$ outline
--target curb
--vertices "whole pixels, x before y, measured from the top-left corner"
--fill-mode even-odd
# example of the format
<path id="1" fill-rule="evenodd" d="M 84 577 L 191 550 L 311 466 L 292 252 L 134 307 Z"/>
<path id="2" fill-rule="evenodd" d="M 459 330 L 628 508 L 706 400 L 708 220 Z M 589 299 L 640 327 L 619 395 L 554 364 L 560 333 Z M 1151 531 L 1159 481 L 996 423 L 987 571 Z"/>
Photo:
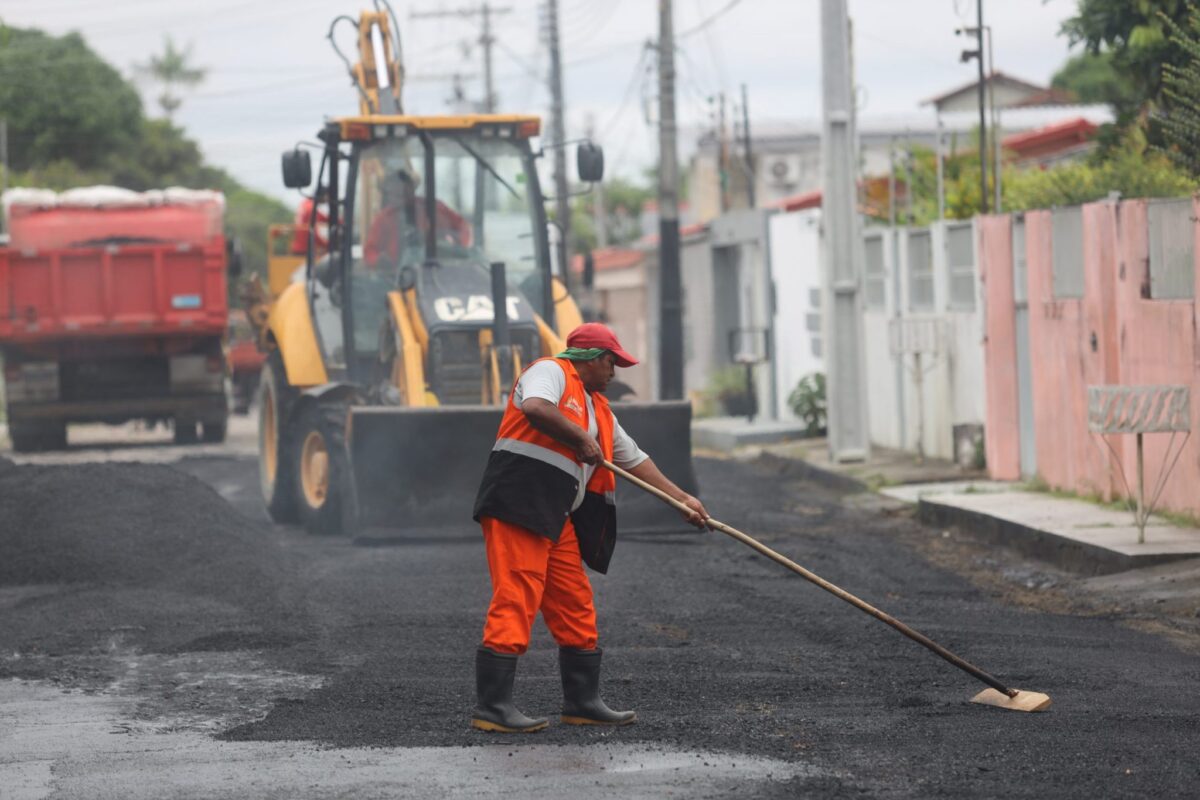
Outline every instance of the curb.
<path id="1" fill-rule="evenodd" d="M 982 513 L 920 498 L 917 503 L 917 519 L 924 524 L 944 528 L 956 525 L 978 535 L 989 543 L 1008 548 L 1076 574 L 1091 576 L 1111 574 L 1148 566 L 1195 558 L 1193 554 L 1184 555 L 1164 554 L 1134 556 L 1124 554 L 1011 521 L 1001 519 Z M 865 483 L 853 477 L 824 469 L 802 459 L 786 457 L 764 452 L 759 457 L 760 461 L 779 470 L 781 474 L 810 481 L 831 489 L 848 493 L 875 492 Z"/>
<path id="2" fill-rule="evenodd" d="M 917 518 L 924 523 L 940 527 L 960 526 L 980 536 L 990 543 L 1009 548 L 1077 574 L 1092 576 L 1111 574 L 1195 557 L 1194 554 L 1182 555 L 1163 554 L 1131 556 L 979 512 L 920 498 L 917 505 Z"/>
<path id="3" fill-rule="evenodd" d="M 802 459 L 786 457 L 763 451 L 758 457 L 758 461 L 780 470 L 781 474 L 810 481 L 836 491 L 855 493 L 871 491 L 866 483 L 854 477 L 824 469 Z"/>

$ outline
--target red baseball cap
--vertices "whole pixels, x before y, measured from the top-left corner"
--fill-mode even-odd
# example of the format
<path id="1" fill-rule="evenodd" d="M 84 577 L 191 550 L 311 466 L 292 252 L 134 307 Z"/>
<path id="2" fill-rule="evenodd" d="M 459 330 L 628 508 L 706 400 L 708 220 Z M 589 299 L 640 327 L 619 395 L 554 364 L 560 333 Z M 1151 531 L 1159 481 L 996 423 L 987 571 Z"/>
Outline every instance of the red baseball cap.
<path id="1" fill-rule="evenodd" d="M 567 338 L 566 343 L 568 347 L 585 348 L 601 348 L 614 353 L 616 365 L 622 367 L 630 367 L 640 362 L 622 348 L 614 332 L 604 324 L 596 322 L 582 324 L 571 331 Z"/>

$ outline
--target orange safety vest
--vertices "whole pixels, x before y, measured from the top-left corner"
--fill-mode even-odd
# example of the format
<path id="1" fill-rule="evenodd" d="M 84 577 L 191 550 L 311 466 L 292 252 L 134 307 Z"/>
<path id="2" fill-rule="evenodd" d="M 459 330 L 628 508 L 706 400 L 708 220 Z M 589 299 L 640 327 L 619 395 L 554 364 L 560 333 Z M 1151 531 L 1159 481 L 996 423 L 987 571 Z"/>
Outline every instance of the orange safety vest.
<path id="1" fill-rule="evenodd" d="M 584 562 L 598 572 L 606 572 L 616 541 L 615 474 L 601 466 L 596 467 L 587 485 L 581 506 L 571 511 L 586 466 L 576 458 L 573 450 L 532 426 L 510 394 L 475 502 L 473 516 L 476 521 L 485 516 L 520 526 L 556 542 L 568 518 L 573 522 Z M 554 358 L 535 361 L 553 360 L 562 368 L 566 378 L 566 388 L 557 407 L 568 420 L 588 430 L 587 391 L 569 359 Z M 612 461 L 615 420 L 606 398 L 600 393 L 592 392 L 591 399 L 595 410 L 599 444 L 606 459 Z"/>

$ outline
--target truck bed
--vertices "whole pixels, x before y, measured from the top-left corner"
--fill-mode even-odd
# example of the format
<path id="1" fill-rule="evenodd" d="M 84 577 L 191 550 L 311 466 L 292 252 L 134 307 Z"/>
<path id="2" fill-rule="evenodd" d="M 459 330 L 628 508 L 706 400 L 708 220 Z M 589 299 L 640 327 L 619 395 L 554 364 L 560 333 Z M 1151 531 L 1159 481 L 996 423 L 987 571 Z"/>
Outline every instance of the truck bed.
<path id="1" fill-rule="evenodd" d="M 0 249 L 0 344 L 26 344 L 67 339 L 178 335 L 223 335 L 228 321 L 225 242 L 219 235 L 203 246 L 180 244 L 137 244 L 41 250 Z"/>

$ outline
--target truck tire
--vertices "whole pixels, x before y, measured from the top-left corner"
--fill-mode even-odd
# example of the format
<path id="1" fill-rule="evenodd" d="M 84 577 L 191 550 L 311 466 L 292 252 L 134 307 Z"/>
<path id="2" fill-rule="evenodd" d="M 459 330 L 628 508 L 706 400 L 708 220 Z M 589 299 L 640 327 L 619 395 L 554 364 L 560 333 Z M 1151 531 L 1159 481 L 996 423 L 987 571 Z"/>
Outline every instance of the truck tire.
<path id="1" fill-rule="evenodd" d="M 67 444 L 66 423 L 56 422 L 12 422 L 9 426 L 9 434 L 12 445 L 14 451 L 23 453 L 50 450 L 65 449 Z"/>
<path id="2" fill-rule="evenodd" d="M 67 448 L 67 424 L 64 422 L 52 422 L 46 424 L 43 430 L 43 436 L 44 448 L 48 450 L 63 450 Z"/>
<path id="3" fill-rule="evenodd" d="M 205 443 L 220 443 L 225 440 L 227 432 L 227 419 L 222 419 L 219 421 L 202 423 L 201 428 L 201 440 Z"/>
<path id="4" fill-rule="evenodd" d="M 278 350 L 271 352 L 263 369 L 259 390 L 259 468 L 260 488 L 269 518 L 278 523 L 294 523 L 298 521 L 294 468 L 296 459 L 291 454 L 294 437 L 290 417 L 297 395 L 294 388 L 288 385 L 285 370 Z"/>
<path id="5" fill-rule="evenodd" d="M 173 427 L 173 440 L 176 445 L 189 445 L 194 444 L 198 441 L 196 425 L 195 421 L 185 421 L 175 420 Z"/>
<path id="6" fill-rule="evenodd" d="M 346 407 L 339 405 L 322 406 L 315 402 L 307 402 L 296 413 L 294 456 L 297 505 L 301 522 L 310 533 L 317 535 L 342 535 L 347 529 L 345 511 L 352 507 L 353 501 L 349 496 L 349 467 L 345 442 Z"/>

